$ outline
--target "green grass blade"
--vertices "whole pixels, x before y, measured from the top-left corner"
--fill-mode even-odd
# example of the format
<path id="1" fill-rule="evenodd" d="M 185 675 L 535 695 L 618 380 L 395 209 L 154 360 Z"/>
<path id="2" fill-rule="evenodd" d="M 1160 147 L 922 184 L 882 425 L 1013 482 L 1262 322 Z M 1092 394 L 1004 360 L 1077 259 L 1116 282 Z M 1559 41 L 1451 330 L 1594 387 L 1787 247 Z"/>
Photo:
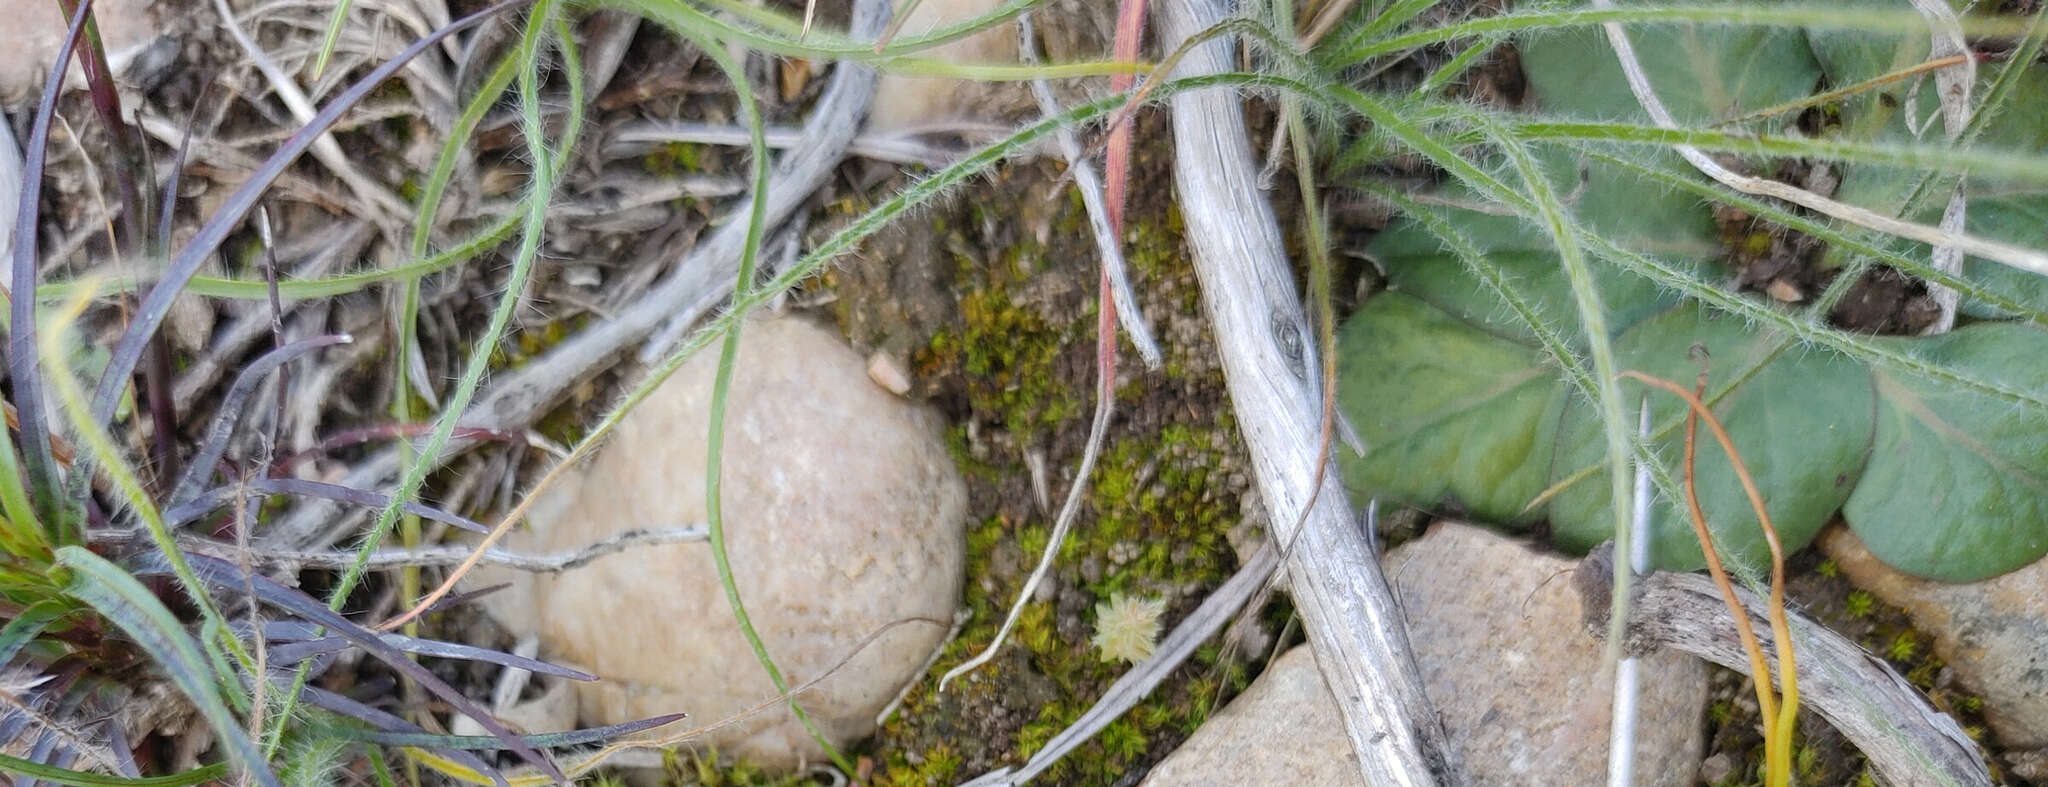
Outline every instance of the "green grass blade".
<path id="1" fill-rule="evenodd" d="M 1424 46 L 1490 34 L 1515 33 L 1557 28 L 1597 26 L 1611 23 L 1634 24 L 1666 24 L 1693 23 L 1841 29 L 1880 33 L 1926 34 L 1925 19 L 1902 6 L 1896 11 L 1843 5 L 1807 4 L 1776 5 L 1732 3 L 1713 5 L 1665 5 L 1607 9 L 1541 10 L 1480 17 L 1374 40 L 1353 33 L 1333 48 L 1327 62 L 1338 65 L 1358 63 L 1376 57 L 1404 52 Z M 2017 37 L 2026 33 L 2023 19 L 1972 15 L 1961 18 L 1963 34 L 1973 37 Z"/>
<path id="2" fill-rule="evenodd" d="M 940 59 L 896 55 L 876 56 L 871 43 L 852 47 L 817 45 L 818 33 L 803 42 L 765 34 L 748 27 L 728 24 L 689 5 L 661 0 L 603 0 L 604 4 L 664 22 L 673 29 L 694 31 L 692 35 L 734 42 L 767 53 L 785 57 L 827 58 L 868 63 L 879 70 L 914 76 L 954 78 L 987 81 L 1011 81 L 1148 73 L 1149 66 L 1115 61 L 1098 61 L 1032 66 L 997 64 L 959 64 Z M 887 47 L 884 52 L 896 51 L 896 47 Z"/>
<path id="3" fill-rule="evenodd" d="M 353 0 L 338 0 L 329 17 L 328 23 L 324 31 L 311 75 L 312 79 L 318 79 L 323 75 L 338 41 L 339 35 Z"/>
<path id="4" fill-rule="evenodd" d="M 0 753 L 0 771 L 13 773 L 43 781 L 75 787 L 182 787 L 218 781 L 229 773 L 225 764 L 214 764 L 175 774 L 155 777 L 134 778 L 75 771 L 35 762 Z"/>
<path id="5" fill-rule="evenodd" d="M 11 663 L 20 650 L 42 633 L 46 628 L 72 610 L 72 606 L 53 599 L 44 599 L 33 604 L 20 612 L 0 630 L 0 668 Z"/>
<path id="6" fill-rule="evenodd" d="M 759 26 L 764 30 L 781 35 L 785 43 L 800 50 L 799 56 L 833 60 L 866 62 L 893 58 L 952 42 L 998 26 L 1044 3 L 1049 0 L 1011 0 L 981 16 L 944 25 L 917 36 L 892 38 L 878 54 L 872 41 L 860 41 L 841 33 L 814 26 L 805 36 L 802 20 L 773 9 L 742 0 L 704 0 L 704 4 Z M 743 29 L 713 19 L 714 35 L 723 38 L 738 38 Z M 664 0 L 609 0 L 625 6 L 661 5 Z"/>
<path id="7" fill-rule="evenodd" d="M 0 528 L 0 541 L 11 555 L 25 556 L 47 552 L 51 540 L 62 536 L 61 531 L 48 531 L 29 500 L 20 462 L 15 450 L 10 429 L 0 424 L 0 512 L 6 519 L 4 528 Z"/>
<path id="8" fill-rule="evenodd" d="M 198 645 L 157 598 L 128 572 L 82 547 L 66 546 L 57 551 L 56 564 L 70 573 L 65 591 L 117 626 L 152 658 L 213 728 L 216 739 L 259 785 L 279 784 L 252 741 L 228 709 L 221 692 L 222 685 L 233 685 L 231 676 L 214 675 Z"/>
<path id="9" fill-rule="evenodd" d="M 722 511 L 722 455 L 725 416 L 744 320 L 735 320 L 727 328 L 715 374 L 706 452 L 706 512 L 710 549 L 724 595 L 739 628 L 778 693 L 790 694 L 789 683 L 776 664 L 749 616 L 731 568 L 724 535 Z M 736 297 L 745 297 L 753 291 L 763 237 L 771 166 L 762 119 L 743 65 L 716 40 L 706 37 L 703 31 L 680 26 L 672 29 L 693 41 L 724 72 L 738 98 L 743 124 L 749 129 L 752 172 L 752 195 L 734 292 Z M 843 773 L 854 774 L 854 763 L 837 749 L 791 693 L 787 705 L 797 719 Z"/>

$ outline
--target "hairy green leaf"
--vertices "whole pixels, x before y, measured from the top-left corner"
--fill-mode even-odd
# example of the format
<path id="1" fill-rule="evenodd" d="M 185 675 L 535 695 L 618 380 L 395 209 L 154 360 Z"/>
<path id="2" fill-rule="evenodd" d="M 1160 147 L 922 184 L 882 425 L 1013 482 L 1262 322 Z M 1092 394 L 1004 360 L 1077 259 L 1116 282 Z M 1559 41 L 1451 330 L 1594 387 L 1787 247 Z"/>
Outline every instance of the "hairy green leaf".
<path id="1" fill-rule="evenodd" d="M 1511 342 L 1403 293 L 1387 293 L 1372 300 L 1346 327 L 1340 340 L 1339 403 L 1368 447 L 1362 459 L 1345 454 L 1346 481 L 1356 490 L 1419 503 L 1433 503 L 1449 495 L 1462 502 L 1473 514 L 1494 521 L 1528 520 L 1522 509 L 1547 483 L 1552 441 L 1546 433 L 1562 400 L 1563 384 L 1543 363 L 1541 350 Z"/>
<path id="2" fill-rule="evenodd" d="M 2030 563 L 2048 552 L 2048 422 L 2036 411 L 2013 407 L 1949 385 L 1883 370 L 1874 373 L 1878 406 L 1875 445 L 1861 482 L 1843 510 L 1852 528 L 1880 560 L 1907 573 L 1952 582 L 1978 581 Z M 1968 326 L 1938 337 L 1888 340 L 1925 360 L 2034 390 L 2048 388 L 2048 366 L 2040 363 L 2040 350 L 2048 344 L 2048 332 L 2020 324 L 1993 323 Z"/>
<path id="3" fill-rule="evenodd" d="M 1645 73 L 1676 120 L 1689 126 L 1711 123 L 1807 96 L 1819 80 L 1820 70 L 1801 31 L 1787 28 L 1674 25 L 1633 27 L 1628 33 L 1642 60 Z M 1648 120 L 1648 116 L 1638 105 L 1603 31 L 1595 26 L 1553 30 L 1529 36 L 1518 48 L 1533 99 L 1546 112 L 1596 120 Z"/>
<path id="4" fill-rule="evenodd" d="M 1691 387 L 1699 369 L 1692 356 L 1695 345 L 1705 350 L 1711 363 L 1707 403 L 1729 433 L 1757 485 L 1787 551 L 1805 545 L 1826 524 L 1854 488 L 1871 441 L 1873 404 L 1870 379 L 1863 367 L 1835 353 L 1800 346 L 1779 333 L 1746 326 L 1741 319 L 1689 303 L 1647 320 L 1620 337 L 1616 347 L 1621 366 Z M 1574 397 L 1561 425 L 1554 482 L 1563 486 L 1548 508 L 1557 541 L 1576 549 L 1587 549 L 1611 536 L 1606 485 L 1593 481 L 1603 456 L 1596 414 L 1582 397 Z M 1709 525 L 1721 554 L 1749 567 L 1768 565 L 1769 556 L 1758 521 L 1724 450 L 1703 422 L 1696 438 L 1696 487 Z M 1652 508 L 1653 565 L 1664 570 L 1694 570 L 1705 564 L 1684 500 L 1662 499 Z M 1666 392 L 1650 390 L 1654 449 L 1660 461 L 1680 478 L 1686 404 Z"/>

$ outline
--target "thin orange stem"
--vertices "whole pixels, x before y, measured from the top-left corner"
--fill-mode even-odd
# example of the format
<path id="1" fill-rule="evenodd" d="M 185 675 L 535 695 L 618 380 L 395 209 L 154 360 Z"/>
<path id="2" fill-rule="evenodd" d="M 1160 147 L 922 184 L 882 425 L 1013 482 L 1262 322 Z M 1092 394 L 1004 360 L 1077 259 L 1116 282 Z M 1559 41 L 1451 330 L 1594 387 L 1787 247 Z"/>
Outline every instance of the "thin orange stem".
<path id="1" fill-rule="evenodd" d="M 1721 561 L 1697 494 L 1695 468 L 1697 423 L 1699 411 L 1689 409 L 1683 442 L 1683 486 L 1691 520 L 1710 574 L 1729 609 L 1737 627 L 1738 636 L 1749 658 L 1762 717 L 1775 722 L 1776 698 L 1769 689 L 1769 668 L 1745 607 L 1741 603 L 1727 572 Z M 1699 398 L 1676 383 L 1630 371 L 1621 375 L 1670 391 L 1691 403 Z"/>
<path id="2" fill-rule="evenodd" d="M 1702 400 L 1706 376 L 1703 370 L 1695 391 L 1689 391 L 1673 382 L 1631 370 L 1621 376 L 1670 391 L 1685 400 L 1689 408 L 1685 449 L 1685 487 L 1690 510 L 1710 570 L 1735 615 L 1744 644 L 1751 657 L 1762 712 L 1768 728 L 1766 738 L 1780 748 L 1780 756 L 1790 756 L 1783 744 L 1789 743 L 1789 725 L 1796 716 L 1797 703 L 1796 668 L 1788 620 L 1784 612 L 1784 556 L 1780 540 L 1759 491 L 1730 435 Z M 1714 549 L 1697 496 L 1694 480 L 1694 437 L 1698 420 L 1704 420 L 1726 453 L 1756 515 L 1772 557 L 1771 587 L 1767 612 L 1773 632 L 1784 705 L 1781 709 L 1769 699 L 1768 674 L 1746 612 L 1740 604 Z M 1784 735 L 1770 734 L 1782 730 Z"/>

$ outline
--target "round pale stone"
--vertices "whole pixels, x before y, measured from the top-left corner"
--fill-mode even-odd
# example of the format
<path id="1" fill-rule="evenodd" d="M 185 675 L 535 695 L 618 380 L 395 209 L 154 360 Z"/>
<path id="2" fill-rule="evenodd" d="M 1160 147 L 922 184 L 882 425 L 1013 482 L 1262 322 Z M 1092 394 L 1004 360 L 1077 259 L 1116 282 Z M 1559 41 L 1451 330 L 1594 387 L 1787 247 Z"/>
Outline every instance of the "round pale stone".
<path id="1" fill-rule="evenodd" d="M 833 333 L 796 317 L 749 321 L 743 332 L 727 411 L 722 484 L 725 538 L 737 587 L 766 648 L 793 687 L 849 662 L 800 697 L 801 704 L 836 746 L 870 734 L 877 714 L 916 673 L 942 637 L 958 603 L 963 571 L 965 489 L 928 413 L 868 381 L 866 363 Z M 564 573 L 528 578 L 490 603 L 492 613 L 515 632 L 538 631 L 544 657 L 584 667 L 602 679 L 578 686 L 583 723 L 611 724 L 678 711 L 692 716 L 669 731 L 719 722 L 769 702 L 778 694 L 743 636 L 721 587 L 708 543 L 697 542 L 627 550 Z M 514 550 L 551 552 L 576 549 L 629 530 L 677 527 L 705 522 L 706 443 L 717 345 L 693 358 L 629 415 L 594 459 L 536 505 L 530 530 L 509 539 Z M 773 769 L 819 760 L 823 753 L 782 703 L 693 741 Z M 498 571 L 478 582 L 508 578 Z"/>

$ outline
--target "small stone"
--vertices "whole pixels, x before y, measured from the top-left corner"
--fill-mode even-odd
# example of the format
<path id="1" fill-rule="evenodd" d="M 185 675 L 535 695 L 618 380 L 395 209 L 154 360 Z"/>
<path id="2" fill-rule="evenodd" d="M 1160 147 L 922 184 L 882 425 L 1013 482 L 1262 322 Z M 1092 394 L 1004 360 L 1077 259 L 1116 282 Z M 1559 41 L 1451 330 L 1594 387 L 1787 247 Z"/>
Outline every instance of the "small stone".
<path id="1" fill-rule="evenodd" d="M 1430 696 L 1435 700 L 1471 784 L 1580 784 L 1605 771 L 1613 676 L 1600 668 L 1604 647 L 1583 629 L 1578 594 L 1554 578 L 1574 566 L 1571 560 L 1532 552 L 1522 543 L 1473 526 L 1443 521 L 1382 560 L 1407 617 L 1408 632 Z M 1147 785 L 1296 784 L 1353 785 L 1363 783 L 1342 720 L 1305 647 L 1298 647 L 1278 662 L 1153 772 Z M 1636 785 L 1692 785 L 1703 745 L 1702 720 L 1708 691 L 1705 664 L 1681 653 L 1663 652 L 1644 659 L 1638 722 Z"/>
<path id="2" fill-rule="evenodd" d="M 879 79 L 866 121 L 871 133 L 915 132 L 967 121 L 990 121 L 1004 114 L 997 106 L 1021 104 L 1015 89 L 967 80 L 926 78 L 886 72 Z M 1017 27 L 1011 23 L 921 51 L 917 55 L 956 64 L 1017 63 Z M 1001 0 L 922 0 L 903 22 L 896 36 L 901 39 L 914 38 L 946 25 L 987 15 L 1001 6 Z M 1007 95 L 1006 101 L 990 103 L 992 90 Z M 908 0 L 897 0 L 898 11 L 906 5 Z"/>
<path id="3" fill-rule="evenodd" d="M 1726 781 L 1734 774 L 1735 766 L 1730 756 L 1724 752 L 1709 756 L 1701 763 L 1698 773 L 1700 781 L 1710 784 L 1720 784 Z"/>
<path id="4" fill-rule="evenodd" d="M 910 390 L 911 384 L 908 372 L 899 361 L 886 352 L 877 351 L 869 356 L 866 371 L 867 375 L 872 382 L 893 394 L 900 396 L 906 395 Z"/>
<path id="5" fill-rule="evenodd" d="M 819 685 L 800 694 L 801 705 L 837 746 L 872 733 L 877 713 L 912 679 L 943 636 L 958 604 L 964 561 L 965 488 L 928 412 L 865 382 L 864 362 L 834 333 L 795 316 L 748 321 L 743 331 L 726 420 L 722 478 L 725 536 L 733 574 L 752 621 L 790 686 L 809 682 L 846 661 Z M 578 685 L 580 716 L 585 725 L 613 724 L 674 712 L 689 713 L 695 726 L 725 721 L 778 695 L 736 624 L 706 542 L 630 549 L 553 576 L 479 571 L 472 584 L 515 582 L 486 606 L 513 633 L 538 632 L 542 658 L 582 667 L 601 679 Z M 596 457 L 535 503 L 530 532 L 515 533 L 510 548 L 537 553 L 572 550 L 631 530 L 703 523 L 706 470 L 704 446 L 717 353 L 705 352 L 690 360 L 628 416 Z M 824 754 L 783 705 L 778 704 L 692 742 L 783 772 Z M 904 620 L 868 645 L 861 643 L 886 627 Z"/>
<path id="6" fill-rule="evenodd" d="M 2041 592 L 2048 584 L 2048 562 L 2039 561 L 1995 578 L 1976 583 L 1950 584 L 1912 577 L 1882 564 L 1848 528 L 1837 526 L 1823 532 L 1818 545 L 1852 583 L 1883 602 L 1904 609 L 1914 626 L 1931 637 L 1934 654 L 1950 667 L 1962 688 L 1982 696 L 1985 719 L 2002 744 L 2014 750 L 2048 749 L 2048 622 L 2048 596 Z"/>
<path id="7" fill-rule="evenodd" d="M 1767 285 L 1766 291 L 1773 299 L 1780 302 L 1795 303 L 1805 300 L 1805 293 L 1794 283 L 1785 279 L 1775 279 Z"/>
<path id="8" fill-rule="evenodd" d="M 1556 577 L 1576 566 L 1574 561 L 1533 551 L 1524 543 L 1472 525 L 1439 521 L 1421 537 L 1394 550 L 1382 561 L 1402 606 L 1430 696 L 1435 698 L 1474 784 L 1574 784 L 1605 771 L 1614 682 L 1612 672 L 1601 668 L 1605 646 L 1583 628 L 1579 596 Z M 1635 785 L 1692 785 L 1704 744 L 1702 725 L 1708 685 L 1705 663 L 1682 653 L 1664 650 L 1641 661 Z"/>

